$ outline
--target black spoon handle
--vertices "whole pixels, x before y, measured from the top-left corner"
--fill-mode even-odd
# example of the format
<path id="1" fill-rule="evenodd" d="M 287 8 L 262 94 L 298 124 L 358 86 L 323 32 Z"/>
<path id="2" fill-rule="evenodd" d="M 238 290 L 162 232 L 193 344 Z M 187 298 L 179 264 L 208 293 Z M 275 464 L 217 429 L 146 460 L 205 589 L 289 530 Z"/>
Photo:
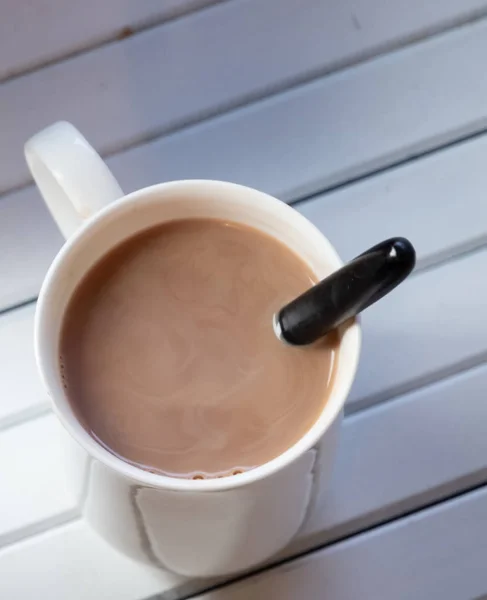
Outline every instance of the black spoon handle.
<path id="1" fill-rule="evenodd" d="M 384 241 L 371 248 L 282 308 L 276 316 L 276 322 L 281 338 L 292 345 L 303 345 L 310 344 L 326 334 L 331 330 L 377 301 L 392 290 L 410 274 L 415 264 L 415 249 L 407 239 L 399 237 Z"/>

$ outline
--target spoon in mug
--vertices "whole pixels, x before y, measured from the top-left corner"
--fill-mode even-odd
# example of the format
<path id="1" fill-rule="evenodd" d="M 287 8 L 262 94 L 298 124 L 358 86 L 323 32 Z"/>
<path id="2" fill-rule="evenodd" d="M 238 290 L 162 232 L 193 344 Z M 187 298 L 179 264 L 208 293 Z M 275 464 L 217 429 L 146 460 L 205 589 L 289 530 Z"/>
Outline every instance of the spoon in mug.
<path id="1" fill-rule="evenodd" d="M 307 345 L 314 342 L 347 320 L 356 315 L 389 293 L 411 273 L 415 265 L 416 255 L 413 245 L 406 238 L 398 237 L 386 240 L 369 249 L 283 307 L 274 317 L 274 330 L 280 339 L 292 345 Z"/>

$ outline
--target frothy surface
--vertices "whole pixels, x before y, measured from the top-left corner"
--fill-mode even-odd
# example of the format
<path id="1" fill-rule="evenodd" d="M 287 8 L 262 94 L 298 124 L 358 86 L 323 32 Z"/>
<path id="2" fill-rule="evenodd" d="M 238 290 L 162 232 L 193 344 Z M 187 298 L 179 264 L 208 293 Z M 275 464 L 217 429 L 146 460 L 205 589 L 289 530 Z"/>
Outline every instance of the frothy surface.
<path id="1" fill-rule="evenodd" d="M 317 280 L 305 263 L 280 242 L 252 228 L 214 219 L 188 219 L 157 226 L 137 235 L 110 252 L 87 274 L 70 301 L 61 333 L 61 362 L 70 402 L 86 429 L 114 454 L 145 469 L 177 477 L 219 476 L 245 470 L 269 461 L 290 447 L 310 428 L 324 407 L 330 383 L 337 340 L 332 336 L 310 348 L 292 348 L 280 342 L 273 333 L 272 318 L 275 312 Z"/>

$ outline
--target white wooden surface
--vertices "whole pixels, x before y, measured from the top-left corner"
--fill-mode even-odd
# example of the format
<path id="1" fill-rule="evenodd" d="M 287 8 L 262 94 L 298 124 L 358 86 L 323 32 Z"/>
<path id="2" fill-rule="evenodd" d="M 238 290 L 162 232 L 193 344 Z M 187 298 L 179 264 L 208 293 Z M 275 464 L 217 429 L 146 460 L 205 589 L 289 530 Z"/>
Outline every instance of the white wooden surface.
<path id="1" fill-rule="evenodd" d="M 0 28 L 0 80 L 24 73 L 57 60 L 61 60 L 83 50 L 89 50 L 94 46 L 120 38 L 170 19 L 180 16 L 197 8 L 215 4 L 218 0 L 144 0 L 144 2 L 133 2 L 129 0 L 85 0 L 81 3 L 69 3 L 56 0 L 2 0 Z M 476 10 L 475 3 L 472 3 L 471 9 Z"/>
<path id="2" fill-rule="evenodd" d="M 430 600 L 434 598 L 448 600 L 484 598 L 487 582 L 487 572 L 485 568 L 485 556 L 487 552 L 487 490 L 483 489 L 430 510 L 425 511 L 321 551 L 258 576 L 247 579 L 233 587 L 198 596 L 199 600 L 245 600 L 249 598 L 291 600 L 298 598 L 331 598 L 335 600 L 355 600 L 359 598 L 386 598 L 390 600 Z M 457 577 L 460 571 L 464 577 Z"/>
<path id="3" fill-rule="evenodd" d="M 421 0 L 377 3 L 384 13 L 380 19 L 373 16 L 369 2 L 352 0 L 333 4 L 316 0 L 297 1 L 267 0 L 230 0 L 212 8 L 149 30 L 123 40 L 4 83 L 0 100 L 0 113 L 8 116 L 2 128 L 0 191 L 28 181 L 27 169 L 19 151 L 26 138 L 41 126 L 62 117 L 74 122 L 102 152 L 116 152 L 202 117 L 265 95 L 343 64 L 349 64 L 386 48 L 397 46 L 409 38 L 421 36 L 425 29 L 442 29 L 453 20 L 463 20 L 477 10 L 487 11 L 487 3 L 473 0 L 443 2 L 439 11 L 432 13 Z M 414 52 L 406 52 L 400 63 L 409 74 L 407 79 L 400 70 L 394 78 L 405 87 L 394 92 L 390 75 L 395 69 L 388 60 L 360 70 L 360 76 L 339 75 L 278 101 L 269 125 L 274 129 L 289 101 L 300 114 L 306 106 L 317 111 L 317 103 L 328 102 L 326 122 L 322 122 L 324 115 L 303 115 L 280 132 L 289 144 L 294 142 L 292 133 L 320 122 L 320 139 L 328 141 L 335 130 L 343 132 L 343 120 L 348 121 L 347 104 L 362 108 L 360 116 L 373 128 L 379 106 L 369 100 L 381 92 L 374 86 L 391 84 L 390 101 L 407 89 L 414 95 L 408 101 L 423 102 L 425 87 L 413 89 L 421 84 L 429 73 L 422 74 L 408 65 L 422 59 Z M 462 94 L 462 76 L 467 80 L 473 76 L 472 70 L 460 69 L 475 51 L 481 51 L 487 42 L 482 28 L 468 27 L 450 48 L 457 60 L 450 66 L 456 76 L 437 70 L 434 61 L 442 60 L 444 42 L 422 49 L 432 62 L 431 70 L 438 81 L 438 95 L 455 85 Z M 479 97 L 471 90 L 464 92 L 470 101 L 471 111 L 461 119 L 464 128 L 472 117 L 487 110 Z M 269 114 L 266 109 L 250 122 L 236 118 L 235 129 L 249 128 L 251 134 Z M 371 82 L 359 103 L 351 93 L 366 77 Z M 399 126 L 394 112 L 381 112 L 381 117 Z M 233 128 L 225 128 L 222 143 L 234 134 Z M 181 169 L 188 168 L 176 157 L 171 166 Z M 231 144 L 238 152 L 247 147 L 245 138 L 239 145 Z M 482 77 L 478 83 L 479 93 L 487 83 Z M 445 95 L 441 101 L 448 104 L 453 100 Z M 458 45 L 465 47 L 461 53 L 454 54 Z M 158 169 L 152 176 L 158 179 L 161 173 Z M 228 151 L 221 145 L 215 152 Z M 395 132 L 391 129 L 387 138 L 392 138 Z M 446 109 L 441 124 L 449 115 Z"/>
<path id="4" fill-rule="evenodd" d="M 487 252 L 487 83 L 482 62 L 487 52 L 487 1 L 451 0 L 431 4 L 416 0 L 346 0 L 336 3 L 314 0 L 174 0 L 163 2 L 89 1 L 68 7 L 60 0 L 5 0 L 0 4 L 0 272 L 0 598 L 106 599 L 185 598 L 209 588 L 216 582 L 190 581 L 136 564 L 113 551 L 83 523 L 61 465 L 60 439 L 65 434 L 52 415 L 36 373 L 32 345 L 34 304 L 44 273 L 62 242 L 28 177 L 21 153 L 23 141 L 40 127 L 58 118 L 71 118 L 98 147 L 127 191 L 162 180 L 186 177 L 215 177 L 256 186 L 292 203 L 330 238 L 346 259 L 386 236 L 407 235 L 418 249 L 418 272 L 400 289 L 364 315 L 364 354 L 348 405 L 335 473 L 329 491 L 317 486 L 313 509 L 299 536 L 277 561 L 306 552 L 306 556 L 201 596 L 206 599 L 245 598 L 356 599 L 424 598 L 469 599 L 487 595 L 485 568 L 487 456 L 487 327 L 485 323 Z"/>

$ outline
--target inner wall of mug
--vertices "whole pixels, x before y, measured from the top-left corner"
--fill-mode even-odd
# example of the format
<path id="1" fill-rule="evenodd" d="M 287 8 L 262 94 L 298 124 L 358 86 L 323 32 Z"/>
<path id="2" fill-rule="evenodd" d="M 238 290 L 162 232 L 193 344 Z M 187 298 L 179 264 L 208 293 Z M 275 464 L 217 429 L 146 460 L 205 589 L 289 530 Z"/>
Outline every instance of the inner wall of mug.
<path id="1" fill-rule="evenodd" d="M 189 181 L 163 184 L 134 193 L 104 210 L 82 228 L 76 236 L 67 242 L 54 262 L 46 278 L 38 303 L 40 315 L 36 332 L 38 357 L 42 357 L 41 366 L 46 383 L 51 392 L 56 411 L 76 438 L 83 437 L 82 443 L 92 453 L 102 451 L 111 457 L 104 456 L 105 462 L 121 461 L 127 474 L 140 478 L 174 479 L 150 473 L 124 462 L 101 447 L 78 423 L 65 396 L 59 370 L 59 346 L 62 321 L 67 304 L 83 275 L 105 254 L 124 240 L 145 229 L 172 220 L 203 217 L 223 219 L 251 226 L 275 237 L 301 256 L 320 279 L 341 266 L 341 261 L 333 248 L 317 229 L 298 213 L 283 203 L 258 191 L 229 183 L 208 181 Z M 217 481 L 219 490 L 226 479 L 231 480 L 232 488 L 248 479 L 255 479 L 259 472 L 274 463 L 276 470 L 316 443 L 320 437 L 341 410 L 353 379 L 358 356 L 359 344 L 358 324 L 353 323 L 339 330 L 340 341 L 333 387 L 322 413 L 309 431 L 293 446 L 275 459 L 234 478 L 209 479 L 191 483 L 200 484 Z"/>

